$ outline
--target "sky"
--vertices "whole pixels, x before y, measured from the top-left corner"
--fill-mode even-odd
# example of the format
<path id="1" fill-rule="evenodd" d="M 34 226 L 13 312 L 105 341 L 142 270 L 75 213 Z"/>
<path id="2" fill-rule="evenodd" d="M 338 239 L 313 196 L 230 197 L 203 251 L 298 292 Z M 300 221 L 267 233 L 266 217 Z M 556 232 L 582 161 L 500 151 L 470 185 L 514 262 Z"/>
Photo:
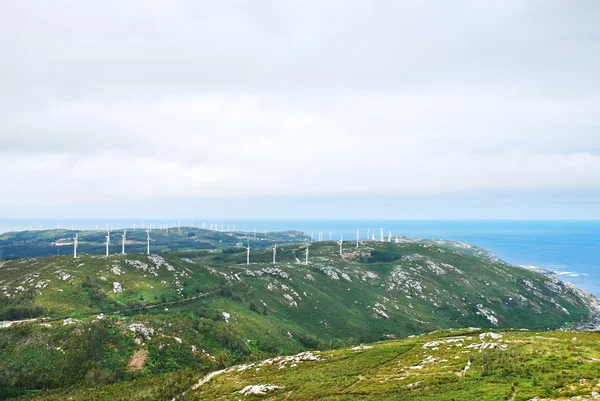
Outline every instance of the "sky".
<path id="1" fill-rule="evenodd" d="M 514 0 L 399 1 L 395 0 L 160 1 L 134 0 L 71 1 L 1 0 L 0 5 L 0 218 L 133 218 L 138 217 L 311 218 L 600 219 L 600 73 L 600 3 L 596 1 Z"/>

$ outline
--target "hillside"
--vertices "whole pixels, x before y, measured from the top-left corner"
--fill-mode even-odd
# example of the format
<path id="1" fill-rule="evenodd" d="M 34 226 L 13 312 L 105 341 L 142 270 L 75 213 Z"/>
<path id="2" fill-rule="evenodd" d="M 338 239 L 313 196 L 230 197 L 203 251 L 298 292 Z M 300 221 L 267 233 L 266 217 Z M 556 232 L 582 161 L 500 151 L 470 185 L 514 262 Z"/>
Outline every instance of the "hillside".
<path id="1" fill-rule="evenodd" d="M 0 388 L 13 389 L 17 394 L 27 390 L 82 386 L 90 387 L 134 379 L 173 380 L 166 395 L 191 383 L 200 374 L 239 363 L 310 350 L 339 348 L 456 327 L 551 329 L 572 326 L 597 314 L 596 299 L 551 276 L 516 267 L 478 253 L 477 249 L 454 243 L 435 244 L 431 242 L 405 239 L 399 243 L 345 243 L 341 257 L 337 242 L 313 242 L 309 248 L 309 265 L 304 264 L 306 245 L 279 245 L 276 263 L 272 263 L 273 249 L 253 249 L 247 266 L 245 248 L 177 251 L 153 255 L 136 254 L 101 256 L 96 255 L 64 256 L 11 260 L 0 263 L 0 319 L 10 320 L 0 325 Z"/>
<path id="2" fill-rule="evenodd" d="M 156 253 L 192 249 L 225 249 L 250 242 L 253 248 L 267 247 L 275 244 L 306 242 L 310 238 L 301 232 L 291 231 L 261 233 L 237 232 L 225 232 L 201 229 L 193 227 L 178 227 L 165 230 L 151 230 L 149 234 L 151 238 L 150 245 L 152 253 Z M 78 254 L 105 255 L 107 230 L 75 230 L 53 229 L 49 230 L 19 231 L 0 234 L 0 245 L 4 259 L 64 255 L 73 255 L 73 239 L 78 234 Z M 146 253 L 147 235 L 144 229 L 127 229 L 126 238 L 126 253 Z M 124 230 L 110 230 L 109 254 L 119 254 L 122 250 L 122 237 Z"/>
<path id="3" fill-rule="evenodd" d="M 434 333 L 400 341 L 387 342 L 336 351 L 304 353 L 289 357 L 272 358 L 258 363 L 236 366 L 203 378 L 194 384 L 180 400 L 236 400 L 246 394 L 264 394 L 263 399 L 284 399 L 293 400 L 326 399 L 396 400 L 400 399 L 423 400 L 561 400 L 600 398 L 600 351 L 597 345 L 600 340 L 600 333 L 584 333 L 488 332 L 478 329 Z"/>
<path id="4" fill-rule="evenodd" d="M 529 400 L 542 401 L 590 400 L 600 398 L 600 351 L 597 345 L 600 340 L 600 333 L 505 331 L 489 331 L 473 328 L 429 333 L 401 340 L 389 341 L 337 350 L 304 352 L 290 356 L 280 356 L 234 366 L 209 373 L 189 371 L 167 374 L 99 387 L 49 391 L 27 399 L 52 401 L 65 399 L 78 400 L 178 400 L 182 401 L 259 399 L 270 400 L 399 400 L 406 399 L 422 401 L 436 400 L 521 401 Z"/>

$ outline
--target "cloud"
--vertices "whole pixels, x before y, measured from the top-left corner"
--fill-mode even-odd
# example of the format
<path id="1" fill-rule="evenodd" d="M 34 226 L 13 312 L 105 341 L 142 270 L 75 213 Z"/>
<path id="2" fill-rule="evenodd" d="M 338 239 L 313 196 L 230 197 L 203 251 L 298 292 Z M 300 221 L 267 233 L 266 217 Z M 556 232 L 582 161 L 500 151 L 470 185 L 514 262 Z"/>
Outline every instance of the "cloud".
<path id="1" fill-rule="evenodd" d="M 9 0 L 0 5 L 0 88 L 0 177 L 5 195 L 0 204 L 6 208 L 39 203 L 39 194 L 53 194 L 42 201 L 58 207 L 75 198 L 85 203 L 107 197 L 130 200 L 187 197 L 197 198 L 374 194 L 429 196 L 504 190 L 527 191 L 591 190 L 600 184 L 600 111 L 599 44 L 596 23 L 600 8 L 595 2 L 582 2 L 575 6 L 553 1 L 466 1 L 458 2 L 425 1 L 416 3 L 351 1 L 315 2 L 293 1 L 151 3 L 136 1 L 114 3 L 62 1 L 56 4 Z"/>

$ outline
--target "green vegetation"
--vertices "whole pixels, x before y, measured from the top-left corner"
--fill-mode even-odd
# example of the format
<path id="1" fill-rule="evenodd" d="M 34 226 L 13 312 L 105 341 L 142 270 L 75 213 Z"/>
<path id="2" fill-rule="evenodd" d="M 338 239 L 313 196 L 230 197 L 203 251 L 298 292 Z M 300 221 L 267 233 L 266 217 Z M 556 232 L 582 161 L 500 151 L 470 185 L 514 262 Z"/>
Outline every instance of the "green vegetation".
<path id="1" fill-rule="evenodd" d="M 327 359 L 297 363 L 298 369 L 289 364 L 280 372 L 271 365 L 241 372 L 242 378 L 230 372 L 214 380 L 223 380 L 221 387 L 205 386 L 188 392 L 180 399 L 211 399 L 218 396 L 240 398 L 238 383 L 259 384 L 271 384 L 287 388 L 273 390 L 266 395 L 277 398 L 284 394 L 294 399 L 370 397 L 376 399 L 420 396 L 425 400 L 437 391 L 468 391 L 455 399 L 493 399 L 508 384 L 518 386 L 520 394 L 555 394 L 541 391 L 550 376 L 534 376 L 536 364 L 550 363 L 550 359 L 531 359 L 519 344 L 505 349 L 469 349 L 472 367 L 467 375 L 458 377 L 453 370 L 465 360 L 452 361 L 448 376 L 427 376 L 429 390 L 421 392 L 421 384 L 405 388 L 413 379 L 371 379 L 392 375 L 384 369 L 412 357 L 426 339 L 421 333 L 458 327 L 550 329 L 567 328 L 596 314 L 595 299 L 556 278 L 503 263 L 474 247 L 454 243 L 404 239 L 401 243 L 366 242 L 357 247 L 347 244 L 342 258 L 336 242 L 311 243 L 310 264 L 304 265 L 304 245 L 278 245 L 277 263 L 272 263 L 272 249 L 252 248 L 250 265 L 246 265 L 246 253 L 239 247 L 227 246 L 220 250 L 189 249 L 150 255 L 66 256 L 9 260 L 0 264 L 0 312 L 5 320 L 32 319 L 27 322 L 0 323 L 0 397 L 19 396 L 36 399 L 171 399 L 187 390 L 205 374 L 215 370 L 309 350 L 320 350 Z M 416 335 L 421 337 L 380 344 L 363 352 L 344 348 L 388 339 L 403 338 Z M 560 358 L 550 369 L 576 369 Z M 302 366 L 309 366 L 315 379 L 307 380 Z M 528 374 L 536 384 L 521 381 Z M 442 332 L 431 338 L 459 334 Z M 286 376 L 288 371 L 299 371 L 299 376 Z M 568 353 L 583 343 L 572 343 Z M 510 332 L 515 338 L 527 334 Z"/>
<path id="2" fill-rule="evenodd" d="M 278 357 L 234 366 L 208 376 L 203 372 L 182 370 L 174 374 L 165 374 L 107 385 L 50 391 L 26 397 L 37 400 L 89 399 L 100 400 L 168 400 L 174 398 L 183 401 L 220 399 L 225 400 L 254 399 L 322 400 L 399 400 L 406 399 L 423 401 L 436 400 L 476 400 L 487 401 L 508 400 L 523 401 L 537 398 L 541 400 L 568 400 L 578 396 L 591 399 L 600 391 L 600 333 L 505 331 L 467 330 L 463 329 L 437 332 L 397 341 L 391 341 L 337 350 L 308 352 L 286 357 Z M 264 393 L 245 397 L 243 393 L 253 391 Z"/>
<path id="3" fill-rule="evenodd" d="M 295 231 L 274 232 L 257 234 L 242 232 L 222 232 L 191 227 L 182 227 L 165 230 L 154 230 L 150 231 L 152 253 L 169 252 L 183 250 L 189 250 L 193 251 L 223 249 L 244 245 L 250 240 L 253 248 L 258 248 L 271 246 L 276 243 L 280 244 L 307 241 L 309 237 L 302 233 Z M 3 259 L 12 259 L 30 257 L 73 255 L 73 239 L 77 233 L 79 237 L 78 246 L 78 254 L 105 255 L 106 230 L 71 230 L 57 229 L 51 230 L 23 231 L 0 234 L 0 247 L 3 251 Z M 146 253 L 146 230 L 139 229 L 135 231 L 128 229 L 126 251 L 130 253 Z M 111 230 L 112 239 L 109 248 L 110 254 L 121 253 L 121 236 L 124 230 Z"/>

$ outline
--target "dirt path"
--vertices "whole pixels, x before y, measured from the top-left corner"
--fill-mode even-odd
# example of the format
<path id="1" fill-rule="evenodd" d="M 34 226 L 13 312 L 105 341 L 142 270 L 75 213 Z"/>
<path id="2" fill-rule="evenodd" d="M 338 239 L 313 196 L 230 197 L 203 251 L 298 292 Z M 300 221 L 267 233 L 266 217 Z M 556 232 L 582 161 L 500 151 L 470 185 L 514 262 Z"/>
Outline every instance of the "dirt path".
<path id="1" fill-rule="evenodd" d="M 148 351 L 144 349 L 141 349 L 134 352 L 130 361 L 128 365 L 128 370 L 133 372 L 138 371 L 142 369 L 144 365 L 148 355 Z"/>

